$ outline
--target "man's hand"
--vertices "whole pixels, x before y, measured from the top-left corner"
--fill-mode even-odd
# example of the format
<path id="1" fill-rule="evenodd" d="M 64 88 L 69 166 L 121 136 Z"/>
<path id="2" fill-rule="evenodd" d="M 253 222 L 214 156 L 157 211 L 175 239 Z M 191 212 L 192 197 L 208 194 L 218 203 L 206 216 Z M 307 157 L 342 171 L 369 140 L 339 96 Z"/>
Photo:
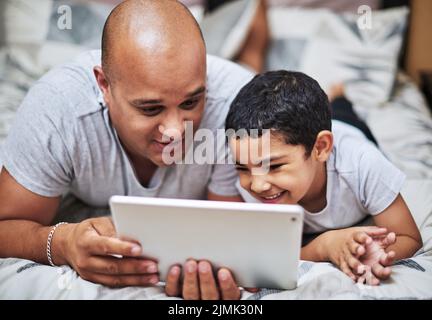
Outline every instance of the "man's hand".
<path id="1" fill-rule="evenodd" d="M 384 278 L 390 275 L 389 270 L 376 265 L 378 261 L 385 262 L 385 266 L 392 262 L 390 257 L 395 254 L 390 252 L 388 257 L 383 250 L 388 241 L 380 240 L 382 244 L 380 245 L 373 239 L 387 239 L 387 229 L 376 227 L 354 227 L 345 229 L 329 231 L 326 236 L 326 243 L 325 248 L 329 260 L 337 266 L 354 281 L 362 280 L 364 283 L 365 279 L 369 285 L 379 285 L 379 281 L 376 277 Z"/>
<path id="2" fill-rule="evenodd" d="M 81 223 L 60 227 L 56 233 L 55 237 L 61 238 L 61 231 L 65 236 L 64 246 L 62 251 L 68 264 L 72 266 L 75 270 L 83 279 L 94 282 L 113 287 L 130 286 L 147 286 L 156 284 L 159 280 L 157 265 L 155 261 L 139 258 L 142 253 L 142 248 L 136 243 L 115 238 L 116 233 L 111 219 L 106 217 L 85 220 Z M 119 255 L 123 258 L 118 258 L 112 255 Z"/>
<path id="3" fill-rule="evenodd" d="M 182 269 L 180 266 L 176 265 L 171 268 L 167 276 L 165 292 L 169 296 L 181 296 L 187 300 L 216 300 L 220 299 L 227 300 L 237 300 L 241 298 L 241 293 L 231 273 L 228 269 L 224 268 L 219 269 L 217 273 L 217 280 L 214 276 L 211 264 L 207 261 L 202 261 L 188 260 L 185 264 L 183 270 L 184 270 L 182 278 Z"/>

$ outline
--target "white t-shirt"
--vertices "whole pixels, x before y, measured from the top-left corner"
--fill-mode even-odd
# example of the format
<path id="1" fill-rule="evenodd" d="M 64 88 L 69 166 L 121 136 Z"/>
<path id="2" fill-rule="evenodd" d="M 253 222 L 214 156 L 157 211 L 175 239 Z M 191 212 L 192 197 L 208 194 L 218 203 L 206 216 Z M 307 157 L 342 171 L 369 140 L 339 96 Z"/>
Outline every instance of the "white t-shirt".
<path id="1" fill-rule="evenodd" d="M 326 193 L 327 205 L 321 212 L 312 213 L 305 210 L 304 221 L 304 233 L 317 233 L 332 229 L 338 229 L 353 226 L 369 215 L 377 215 L 387 208 L 394 201 L 401 190 L 406 176 L 389 161 L 375 145 L 367 139 L 361 131 L 354 127 L 333 119 L 332 124 L 332 130 L 334 137 L 334 148 L 326 164 L 327 172 L 327 184 Z M 237 187 L 246 202 L 256 202 L 260 201 L 251 196 L 246 190 L 241 187 L 238 180 Z"/>
<path id="2" fill-rule="evenodd" d="M 148 188 L 142 186 L 136 177 L 134 171 L 110 121 L 108 111 L 93 74 L 93 67 L 100 64 L 101 51 L 97 50 L 85 53 L 72 62 L 56 68 L 40 79 L 31 89 L 21 104 L 4 145 L 2 159 L 5 167 L 18 183 L 34 193 L 44 196 L 53 197 L 70 192 L 87 204 L 96 207 L 106 207 L 111 195 L 120 195 L 196 199 L 206 199 L 208 189 L 216 194 L 228 196 L 239 195 L 235 185 L 237 174 L 232 164 L 180 164 L 158 169 L 153 176 Z M 206 103 L 200 127 L 209 129 L 213 132 L 224 128 L 225 120 L 231 102 L 243 85 L 250 81 L 253 74 L 236 64 L 216 57 L 207 56 L 207 88 Z"/>

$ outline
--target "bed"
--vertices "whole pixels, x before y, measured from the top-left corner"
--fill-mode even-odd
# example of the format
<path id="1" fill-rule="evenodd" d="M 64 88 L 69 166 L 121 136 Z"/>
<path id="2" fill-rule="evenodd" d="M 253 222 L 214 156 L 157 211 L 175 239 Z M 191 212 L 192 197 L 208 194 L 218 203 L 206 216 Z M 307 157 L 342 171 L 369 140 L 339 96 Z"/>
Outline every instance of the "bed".
<path id="1" fill-rule="evenodd" d="M 432 299 L 432 117 L 424 99 L 417 86 L 398 66 L 397 59 L 403 44 L 403 34 L 408 12 L 404 7 L 377 17 L 377 22 L 382 20 L 389 32 L 373 39 L 372 45 L 381 49 L 382 55 L 376 55 L 376 50 L 360 47 L 361 57 L 357 60 L 346 61 L 347 53 L 344 48 L 359 45 L 353 35 L 348 33 L 342 34 L 330 28 L 353 30 L 352 16 L 340 16 L 323 9 L 285 8 L 271 9 L 269 13 L 272 33 L 272 41 L 267 59 L 267 68 L 286 68 L 307 71 L 315 76 L 324 87 L 332 81 L 327 69 L 316 64 L 316 49 L 321 45 L 330 50 L 328 55 L 338 59 L 329 61 L 337 80 L 348 82 L 347 93 L 359 114 L 369 125 L 385 155 L 408 176 L 402 193 L 422 234 L 424 246 L 412 258 L 399 261 L 394 265 L 392 277 L 377 287 L 356 284 L 330 263 L 316 263 L 300 260 L 298 286 L 296 290 L 284 291 L 263 288 L 255 294 L 243 291 L 242 299 L 252 300 L 267 299 Z M 112 289 L 83 280 L 68 266 L 54 268 L 22 259 L 0 259 L 0 299 L 173 299 L 165 296 L 162 285 L 150 288 L 131 287 Z M 39 60 L 24 50 L 25 46 L 19 45 L 0 49 L 0 146 L 12 121 L 16 109 L 28 88 L 53 62 L 46 58 L 48 52 L 67 52 L 63 59 L 71 57 L 78 51 L 95 47 L 94 43 L 88 41 L 82 46 L 72 42 L 55 44 L 56 35 L 42 38 L 38 57 L 46 57 Z M 90 216 L 102 216 L 108 213 L 107 208 L 90 208 L 70 196 L 65 198 L 57 220 L 79 221 Z M 308 33 L 304 30 L 293 31 L 290 23 L 295 23 L 296 15 L 301 20 L 310 19 L 316 23 L 315 30 L 327 28 L 331 34 L 338 34 L 337 45 L 333 47 L 323 31 L 318 38 L 315 32 Z M 98 4 L 81 12 L 84 19 L 88 19 L 88 14 L 99 14 L 101 22 L 109 10 L 106 4 Z M 35 15 L 43 20 L 55 16 L 55 11 L 41 11 Z M 47 8 L 52 5 L 51 1 L 46 1 Z M 340 51 L 333 54 L 334 47 Z M 325 56 L 322 49 L 318 54 Z M 361 64 L 365 61 L 374 63 Z"/>

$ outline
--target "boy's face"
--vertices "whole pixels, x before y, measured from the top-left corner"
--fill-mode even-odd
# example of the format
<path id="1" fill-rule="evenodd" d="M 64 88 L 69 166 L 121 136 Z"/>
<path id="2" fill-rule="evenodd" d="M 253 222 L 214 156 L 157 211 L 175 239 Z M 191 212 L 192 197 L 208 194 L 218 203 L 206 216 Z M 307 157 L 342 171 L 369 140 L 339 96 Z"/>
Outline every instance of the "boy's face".
<path id="1" fill-rule="evenodd" d="M 323 158 L 316 157 L 315 148 L 310 156 L 306 158 L 304 145 L 291 145 L 286 143 L 282 135 L 274 132 L 269 132 L 258 138 L 252 138 L 248 136 L 239 139 L 231 138 L 229 143 L 234 158 L 236 162 L 236 167 L 239 174 L 241 186 L 248 191 L 257 199 L 265 203 L 290 204 L 297 204 L 311 196 L 312 186 L 319 182 L 317 179 L 321 178 L 318 173 L 323 167 Z M 265 148 L 266 142 L 270 147 Z M 244 157 L 247 151 L 248 156 Z"/>

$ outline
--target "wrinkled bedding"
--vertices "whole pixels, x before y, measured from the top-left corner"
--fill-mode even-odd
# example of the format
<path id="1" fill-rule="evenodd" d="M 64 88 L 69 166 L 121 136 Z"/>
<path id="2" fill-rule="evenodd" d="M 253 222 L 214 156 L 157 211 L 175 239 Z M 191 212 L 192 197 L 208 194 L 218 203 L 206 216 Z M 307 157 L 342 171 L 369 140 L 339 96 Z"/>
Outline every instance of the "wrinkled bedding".
<path id="1" fill-rule="evenodd" d="M 420 229 L 424 244 L 423 248 L 412 258 L 398 261 L 394 267 L 392 277 L 377 287 L 355 284 L 344 274 L 329 263 L 317 263 L 301 261 L 299 267 L 298 287 L 294 290 L 286 291 L 263 289 L 257 293 L 243 292 L 242 299 L 432 299 L 432 118 L 424 100 L 416 86 L 404 74 L 399 73 L 390 101 L 376 105 L 364 104 L 354 101 L 354 107 L 361 117 L 367 122 L 378 141 L 381 149 L 391 161 L 407 174 L 407 180 L 402 193 Z M 0 299 L 169 299 L 164 294 L 162 285 L 151 288 L 130 287 L 119 289 L 112 289 L 83 280 L 70 268 L 65 266 L 56 268 L 20 259 L 0 259 Z M 1 145 L 12 122 L 17 107 L 32 83 L 45 71 L 44 66 L 33 64 L 31 58 L 22 55 L 18 52 L 0 50 L 0 166 L 1 164 Z M 66 196 L 56 221 L 78 221 L 91 217 L 109 214 L 108 208 L 90 208 L 70 196 Z M 75 56 L 75 50 L 61 46 L 71 56 Z"/>

